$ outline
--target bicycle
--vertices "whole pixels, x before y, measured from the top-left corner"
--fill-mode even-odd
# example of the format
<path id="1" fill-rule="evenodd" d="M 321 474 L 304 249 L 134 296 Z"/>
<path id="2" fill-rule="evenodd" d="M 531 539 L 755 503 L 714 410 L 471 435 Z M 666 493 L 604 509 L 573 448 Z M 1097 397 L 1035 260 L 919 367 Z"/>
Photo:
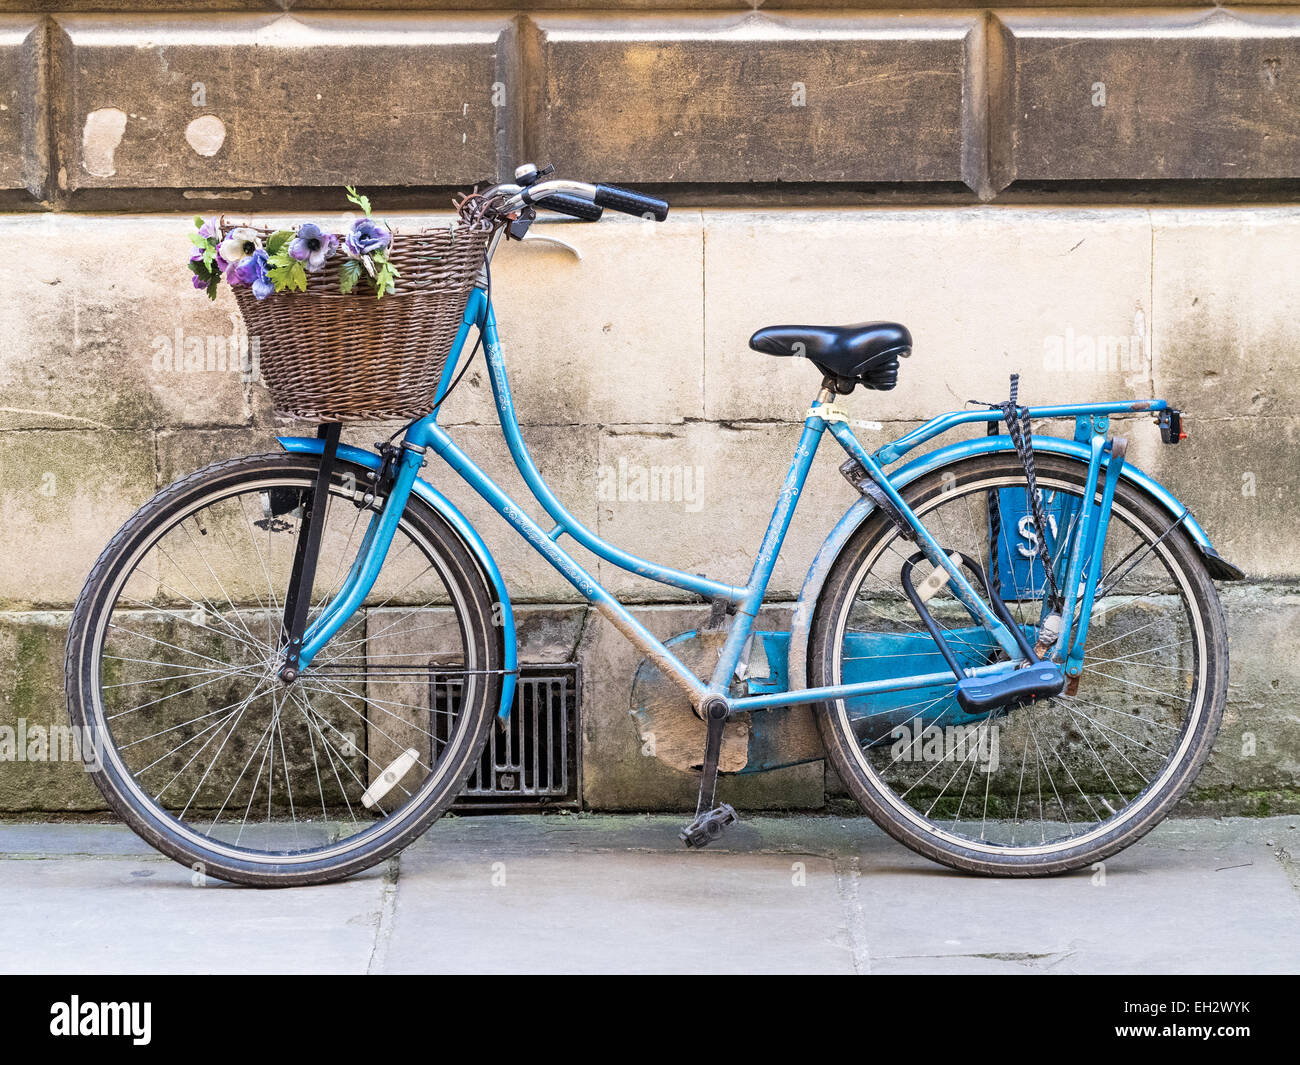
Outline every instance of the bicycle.
<path id="1" fill-rule="evenodd" d="M 522 237 L 541 207 L 595 221 L 605 208 L 663 221 L 668 204 L 628 190 L 551 178 L 530 165 L 480 194 L 480 212 L 495 228 L 438 388 L 441 404 L 473 330 L 484 352 L 501 428 L 516 467 L 554 526 L 547 531 L 490 479 L 437 422 L 438 406 L 373 451 L 342 444 L 337 421 L 320 426 L 315 437 L 280 437 L 281 451 L 216 462 L 163 489 L 123 526 L 96 562 L 74 611 L 65 664 L 71 721 L 94 737 L 92 777 L 114 811 L 158 850 L 220 879 L 265 887 L 317 883 L 346 877 L 399 851 L 426 830 L 457 797 L 495 726 L 509 715 L 519 668 L 513 610 L 504 579 L 478 532 L 419 470 L 434 455 L 456 472 L 645 657 L 643 673 L 679 692 L 678 723 L 703 746 L 684 766 L 700 773 L 697 815 L 681 834 L 691 847 L 714 840 L 737 816 L 715 798 L 718 775 L 826 757 L 862 808 L 894 838 L 941 864 L 984 875 L 1047 875 L 1087 866 L 1129 845 L 1158 823 L 1184 795 L 1210 750 L 1223 712 L 1229 663 L 1224 617 L 1213 581 L 1241 579 L 1174 495 L 1125 460 L 1126 438 L 1109 434 L 1112 418 L 1151 416 L 1167 445 L 1183 438 L 1182 414 L 1163 399 L 1022 407 L 1012 399 L 945 413 L 869 453 L 836 400 L 858 388 L 891 390 L 912 337 L 894 322 L 841 327 L 770 326 L 750 338 L 755 351 L 807 359 L 822 377 L 746 584 L 737 585 L 646 561 L 607 542 L 575 518 L 545 484 L 519 431 L 492 305 L 489 263 L 504 236 Z M 813 559 L 788 632 L 756 631 L 756 618 L 814 455 L 828 434 L 848 455 L 840 470 L 860 494 Z M 613 566 L 698 596 L 712 608 L 706 629 L 661 642 L 559 543 L 564 535 Z M 777 742 L 797 713 L 815 715 L 819 741 L 792 751 Z M 986 436 L 950 443 L 899 465 L 910 452 L 959 426 L 983 424 Z M 1030 423 L 1073 419 L 1072 436 L 1031 435 Z"/>

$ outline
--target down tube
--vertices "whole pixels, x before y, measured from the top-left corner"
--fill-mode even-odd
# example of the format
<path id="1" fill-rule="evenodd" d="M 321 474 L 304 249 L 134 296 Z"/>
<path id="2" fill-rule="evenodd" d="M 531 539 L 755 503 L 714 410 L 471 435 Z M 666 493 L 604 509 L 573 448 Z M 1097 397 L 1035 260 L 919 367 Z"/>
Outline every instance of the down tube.
<path id="1" fill-rule="evenodd" d="M 427 425 L 428 445 L 477 492 L 608 620 L 662 671 L 667 674 L 698 703 L 705 693 L 704 685 L 655 637 L 569 555 L 546 535 L 544 531 L 526 514 L 457 446 L 440 426 Z"/>

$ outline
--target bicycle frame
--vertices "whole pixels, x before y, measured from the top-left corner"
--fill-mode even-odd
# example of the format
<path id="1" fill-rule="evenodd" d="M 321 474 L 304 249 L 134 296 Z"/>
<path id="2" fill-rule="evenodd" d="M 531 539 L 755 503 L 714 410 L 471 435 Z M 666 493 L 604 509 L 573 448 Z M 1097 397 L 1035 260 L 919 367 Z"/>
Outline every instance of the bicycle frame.
<path id="1" fill-rule="evenodd" d="M 386 498 L 372 517 L 357 556 L 337 595 L 306 630 L 298 660 L 303 669 L 359 608 L 375 582 L 428 451 L 432 451 L 452 468 L 597 610 L 687 694 L 696 707 L 712 697 L 725 699 L 730 715 L 954 683 L 952 671 L 863 681 L 835 686 L 729 696 L 729 687 L 754 632 L 755 621 L 814 457 L 826 431 L 864 469 L 911 528 L 928 561 L 947 570 L 951 592 L 1007 655 L 1009 660 L 968 670 L 967 676 L 985 676 L 1012 671 L 1026 659 L 1016 639 L 908 505 L 883 469 L 920 445 L 962 424 L 998 422 L 1000 410 L 976 409 L 945 413 L 870 454 L 856 438 L 844 413 L 822 395 L 807 412 L 799 440 L 745 586 L 736 586 L 648 561 L 607 542 L 572 515 L 547 487 L 522 438 L 509 387 L 494 312 L 484 287 L 474 288 L 439 386 L 438 399 L 445 394 L 471 329 L 481 335 L 500 424 L 512 458 L 530 491 L 555 524 L 545 531 L 459 448 L 432 414 L 408 426 Z M 1167 410 L 1164 399 L 1029 407 L 1032 419 L 1075 418 L 1075 440 L 1087 443 L 1089 456 L 1083 519 L 1070 544 L 1066 569 L 1064 622 L 1055 647 L 1070 676 L 1079 673 L 1115 486 L 1123 467 L 1122 445 L 1107 440 L 1108 416 Z M 717 664 L 709 679 L 698 677 L 558 543 L 563 535 L 626 572 L 694 593 L 733 614 Z M 512 684 L 507 685 L 500 714 L 507 715 Z M 1100 503 L 1093 499 L 1098 484 L 1103 484 Z M 437 493 L 421 481 L 421 494 Z M 513 681 L 513 655 L 505 668 Z M 1185 509 L 1175 520 L 1190 519 Z"/>

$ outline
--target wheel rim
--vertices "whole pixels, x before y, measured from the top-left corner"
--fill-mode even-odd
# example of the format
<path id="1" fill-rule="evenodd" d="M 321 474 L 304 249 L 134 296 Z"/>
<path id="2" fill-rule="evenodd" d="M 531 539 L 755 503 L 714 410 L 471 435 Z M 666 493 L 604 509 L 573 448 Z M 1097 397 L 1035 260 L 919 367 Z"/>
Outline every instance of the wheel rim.
<path id="1" fill-rule="evenodd" d="M 976 852 L 986 858 L 1049 857 L 1087 846 L 1142 817 L 1158 801 L 1177 774 L 1204 711 L 1208 690 L 1208 636 L 1191 584 L 1161 535 L 1116 497 L 1077 695 L 1043 700 L 982 721 L 964 716 L 951 697 L 936 699 L 937 691 L 902 693 L 873 700 L 837 700 L 832 707 L 846 749 L 878 795 L 913 831 L 944 847 Z M 856 569 L 836 618 L 831 645 L 831 675 L 835 682 L 861 658 L 865 669 L 885 669 L 877 651 L 937 651 L 894 579 L 885 579 L 885 560 L 907 556 L 892 533 L 876 542 Z M 913 507 L 945 548 L 966 551 L 989 568 L 987 491 L 1024 492 L 1023 475 L 983 476 L 936 493 Z M 945 591 L 929 603 L 941 627 L 952 632 L 965 665 L 998 659 L 972 637 L 969 617 Z M 1012 579 L 1023 601 L 1007 604 L 1032 637 L 1042 598 Z M 1042 491 L 1080 500 L 1083 487 L 1069 478 L 1039 473 Z M 1017 532 L 1002 528 L 1004 553 L 1016 548 Z M 936 652 L 932 672 L 947 669 Z M 873 637 L 879 630 L 890 634 L 891 644 Z"/>
<path id="2" fill-rule="evenodd" d="M 301 513 L 269 515 L 262 506 L 274 490 L 303 491 L 312 485 L 310 474 L 267 473 L 211 490 L 150 527 L 118 570 L 91 638 L 89 707 L 96 752 L 161 830 L 219 859 L 290 866 L 344 861 L 393 837 L 445 790 L 448 776 L 464 765 L 472 730 L 468 712 L 483 695 L 486 665 L 465 623 L 471 607 L 449 561 L 434 540 L 404 514 L 380 577 L 363 605 L 292 686 L 275 679 L 284 599 Z M 372 512 L 352 504 L 353 479 L 345 474 L 332 484 L 309 620 L 318 615 L 345 577 Z"/>

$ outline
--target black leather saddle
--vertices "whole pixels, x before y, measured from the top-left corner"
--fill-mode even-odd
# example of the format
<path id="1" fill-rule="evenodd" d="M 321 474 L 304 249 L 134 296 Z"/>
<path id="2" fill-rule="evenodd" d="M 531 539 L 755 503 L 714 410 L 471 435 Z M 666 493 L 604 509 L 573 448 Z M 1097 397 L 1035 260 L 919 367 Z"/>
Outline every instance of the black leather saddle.
<path id="1" fill-rule="evenodd" d="M 891 390 L 896 386 L 900 359 L 911 354 L 912 336 L 902 324 L 888 322 L 875 322 L 846 326 L 769 326 L 755 332 L 748 343 L 753 350 L 776 356 L 801 356 L 807 358 L 828 378 L 832 379 L 837 393 L 847 394 L 858 384 L 877 390 Z"/>

